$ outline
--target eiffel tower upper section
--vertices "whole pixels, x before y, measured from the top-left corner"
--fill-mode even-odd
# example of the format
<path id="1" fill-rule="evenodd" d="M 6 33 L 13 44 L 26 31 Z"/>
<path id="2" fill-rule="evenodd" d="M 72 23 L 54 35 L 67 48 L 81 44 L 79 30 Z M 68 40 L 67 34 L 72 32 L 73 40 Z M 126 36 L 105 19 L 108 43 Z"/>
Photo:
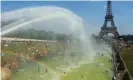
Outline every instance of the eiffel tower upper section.
<path id="1" fill-rule="evenodd" d="M 111 2 L 112 1 L 108 1 L 107 3 L 107 7 L 105 19 L 113 19 L 112 11 Z"/>

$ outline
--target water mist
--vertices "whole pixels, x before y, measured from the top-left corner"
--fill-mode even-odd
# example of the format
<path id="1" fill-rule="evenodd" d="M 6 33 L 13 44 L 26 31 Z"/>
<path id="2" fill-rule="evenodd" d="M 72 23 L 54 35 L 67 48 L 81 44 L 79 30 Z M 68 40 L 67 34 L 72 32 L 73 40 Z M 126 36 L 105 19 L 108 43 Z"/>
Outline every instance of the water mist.
<path id="1" fill-rule="evenodd" d="M 89 25 L 87 26 L 85 25 L 85 21 L 80 17 L 78 16 L 74 13 L 69 10 L 63 8 L 47 6 L 48 7 L 41 6 L 43 7 L 27 8 L 26 8 L 9 12 L 6 12 L 2 14 L 2 18 L 4 21 L 8 21 L 8 18 L 6 16 L 10 14 L 15 14 L 15 16 L 13 17 L 8 16 L 10 21 L 11 19 L 15 20 L 17 19 L 18 21 L 9 25 L 2 29 L 2 33 L 1 34 L 2 36 L 8 34 L 21 28 L 26 28 L 28 26 L 34 26 L 34 24 L 39 24 L 39 22 L 43 22 L 44 24 L 48 24 L 44 22 L 49 22 L 50 25 L 51 23 L 52 25 L 51 20 L 53 20 L 54 18 L 55 21 L 59 19 L 59 17 L 62 21 L 65 20 L 64 22 L 67 22 L 63 25 L 68 27 L 69 31 L 72 35 L 73 36 L 73 40 L 77 40 L 78 39 L 80 44 L 77 44 L 77 45 L 81 51 L 83 53 L 77 54 L 77 55 L 79 58 L 81 54 L 82 56 L 82 58 L 81 58 L 76 62 L 80 63 L 76 66 L 74 66 L 69 54 L 69 53 L 71 53 L 66 51 L 67 54 L 64 55 L 64 59 L 62 60 L 70 61 L 68 66 L 58 67 L 60 66 L 56 67 L 59 68 L 61 72 L 62 70 L 60 69 L 62 69 L 67 72 L 68 70 L 69 72 L 71 68 L 75 68 L 80 67 L 80 64 L 84 64 L 90 62 L 90 61 L 94 61 L 96 56 L 98 55 L 98 52 L 103 52 L 103 53 L 107 51 L 107 53 L 111 53 L 109 46 L 106 50 L 103 46 L 96 43 L 93 43 L 93 40 L 91 38 L 91 34 L 86 34 L 85 31 L 84 27 L 89 27 Z M 112 56 L 109 54 L 106 55 L 110 58 Z M 61 28 L 55 27 L 52 28 L 55 29 L 59 29 Z M 32 13 L 36 14 L 37 15 L 29 14 Z M 56 76 L 57 79 L 59 79 L 59 75 L 58 77 Z M 52 71 L 50 72 L 56 72 L 54 71 L 50 70 Z M 91 31 L 91 29 L 87 31 Z M 55 80 L 55 78 L 51 78 L 53 79 Z M 56 75 L 57 73 L 53 74 Z M 37 28 L 37 27 L 38 26 L 34 27 Z M 58 24 L 60 23 L 55 23 Z M 62 65 L 61 63 L 60 65 Z M 53 12 L 54 11 L 56 12 Z M 26 14 L 23 14 L 24 13 Z"/>

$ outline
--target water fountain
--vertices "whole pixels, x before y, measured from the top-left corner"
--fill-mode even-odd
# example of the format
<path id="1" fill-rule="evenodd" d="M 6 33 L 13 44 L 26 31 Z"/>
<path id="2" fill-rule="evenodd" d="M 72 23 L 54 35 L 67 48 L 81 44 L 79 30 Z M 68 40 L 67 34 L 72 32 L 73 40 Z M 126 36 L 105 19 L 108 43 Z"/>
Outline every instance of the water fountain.
<path id="1" fill-rule="evenodd" d="M 95 49 L 92 48 L 97 46 L 102 47 L 102 45 L 94 44 L 96 45 L 92 44 L 91 38 L 90 40 L 90 35 L 91 35 L 90 33 L 88 38 L 84 30 L 85 25 L 84 24 L 84 20 L 72 12 L 66 9 L 57 7 L 38 7 L 34 8 L 30 8 L 18 10 L 21 12 L 17 12 L 17 10 L 15 11 L 19 14 L 18 15 L 22 14 L 22 12 L 26 13 L 28 14 L 25 14 L 18 18 L 19 17 L 16 18 L 20 19 L 19 18 L 25 18 L 21 20 L 9 25 L 4 28 L 3 29 L 2 33 L 1 34 L 2 36 L 8 34 L 21 28 L 26 28 L 28 26 L 33 26 L 34 24 L 38 24 L 40 22 L 50 21 L 56 19 L 54 20 L 58 19 L 57 20 L 61 18 L 61 19 L 66 21 L 68 23 L 64 26 L 68 25 L 67 26 L 70 32 L 73 36 L 74 39 L 79 39 L 80 42 L 78 42 L 82 45 L 79 45 L 80 47 L 81 52 L 84 52 L 82 53 L 82 57 L 79 61 L 78 59 L 78 64 L 79 65 L 75 66 L 73 64 L 70 59 L 71 59 L 69 55 L 65 55 L 64 58 L 68 60 L 70 60 L 69 64 L 68 65 L 64 67 L 65 66 L 61 67 L 63 66 L 58 66 L 57 65 L 58 69 L 62 69 L 66 72 L 73 71 L 70 69 L 75 68 L 79 68 L 80 66 L 80 65 L 84 64 L 88 64 L 88 62 L 94 63 L 90 61 L 92 61 L 97 62 L 95 61 L 97 54 L 98 51 Z M 52 76 L 52 80 L 53 79 L 55 80 L 55 79 L 59 79 L 61 73 L 57 71 L 55 71 L 51 69 L 52 75 L 53 75 L 54 72 L 54 77 L 57 77 L 54 79 Z M 34 16 L 30 16 L 30 13 L 33 13 L 38 11 L 41 10 L 45 10 L 41 13 L 36 13 L 39 15 Z M 102 52 L 106 52 L 107 49 L 109 50 L 109 53 L 111 52 L 109 48 L 107 48 L 105 51 L 105 47 L 101 48 L 100 48 Z M 106 55 L 111 59 L 110 54 L 107 53 Z M 44 12 L 50 11 L 51 13 L 49 14 L 50 13 L 46 13 Z M 2 15 L 6 15 L 8 13 L 3 13 Z M 55 11 L 54 13 L 52 12 L 51 11 L 54 9 L 56 9 L 53 11 Z M 9 13 L 14 13 L 12 12 L 14 11 L 10 12 Z M 57 23 L 55 24 L 60 24 L 58 23 Z M 44 11 L 46 10 L 48 11 Z M 44 15 L 43 13 L 44 13 L 45 13 Z M 15 15 L 17 16 L 17 14 Z M 78 54 L 77 56 L 79 56 Z"/>

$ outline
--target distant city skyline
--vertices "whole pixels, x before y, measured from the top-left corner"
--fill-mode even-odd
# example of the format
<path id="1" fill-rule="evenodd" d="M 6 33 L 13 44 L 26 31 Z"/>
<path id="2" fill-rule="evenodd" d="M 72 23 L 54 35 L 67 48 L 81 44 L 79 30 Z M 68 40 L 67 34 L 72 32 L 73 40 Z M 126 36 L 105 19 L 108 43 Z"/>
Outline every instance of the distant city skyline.
<path id="1" fill-rule="evenodd" d="M 90 26 L 94 28 L 98 28 L 100 32 L 100 28 L 103 26 L 105 14 L 106 14 L 106 6 L 107 2 L 105 1 L 2 1 L 1 4 L 1 10 L 2 14 L 6 12 L 7 12 L 19 9 L 32 7 L 43 6 L 55 6 L 65 8 L 73 12 L 85 20 L 89 26 Z M 121 34 L 133 34 L 133 1 L 113 1 L 112 4 L 112 8 L 115 24 L 118 29 L 118 30 L 120 33 Z"/>

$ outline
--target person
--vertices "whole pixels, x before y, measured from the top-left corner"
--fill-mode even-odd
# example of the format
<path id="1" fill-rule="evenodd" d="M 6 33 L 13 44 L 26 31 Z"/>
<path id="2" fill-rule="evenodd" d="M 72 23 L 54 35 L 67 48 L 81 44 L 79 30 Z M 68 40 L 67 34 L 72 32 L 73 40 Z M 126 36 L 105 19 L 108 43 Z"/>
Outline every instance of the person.
<path id="1" fill-rule="evenodd" d="M 80 77 L 83 78 L 83 75 Z"/>
<path id="2" fill-rule="evenodd" d="M 48 70 L 47 67 L 45 71 L 47 74 Z"/>
<path id="3" fill-rule="evenodd" d="M 102 55 L 103 57 L 103 52 Z"/>
<path id="4" fill-rule="evenodd" d="M 12 64 L 13 67 L 17 67 L 16 63 L 14 61 Z"/>
<path id="5" fill-rule="evenodd" d="M 38 67 L 38 72 L 40 72 L 40 67 Z"/>
<path id="6" fill-rule="evenodd" d="M 2 67 L 5 67 L 6 63 L 5 60 L 2 65 Z"/>
<path id="7" fill-rule="evenodd" d="M 11 64 L 9 64 L 9 69 L 11 69 Z"/>
<path id="8" fill-rule="evenodd" d="M 106 70 L 105 72 L 107 73 L 109 71 Z"/>
<path id="9" fill-rule="evenodd" d="M 112 79 L 112 80 L 116 80 L 116 79 L 115 75 Z"/>

